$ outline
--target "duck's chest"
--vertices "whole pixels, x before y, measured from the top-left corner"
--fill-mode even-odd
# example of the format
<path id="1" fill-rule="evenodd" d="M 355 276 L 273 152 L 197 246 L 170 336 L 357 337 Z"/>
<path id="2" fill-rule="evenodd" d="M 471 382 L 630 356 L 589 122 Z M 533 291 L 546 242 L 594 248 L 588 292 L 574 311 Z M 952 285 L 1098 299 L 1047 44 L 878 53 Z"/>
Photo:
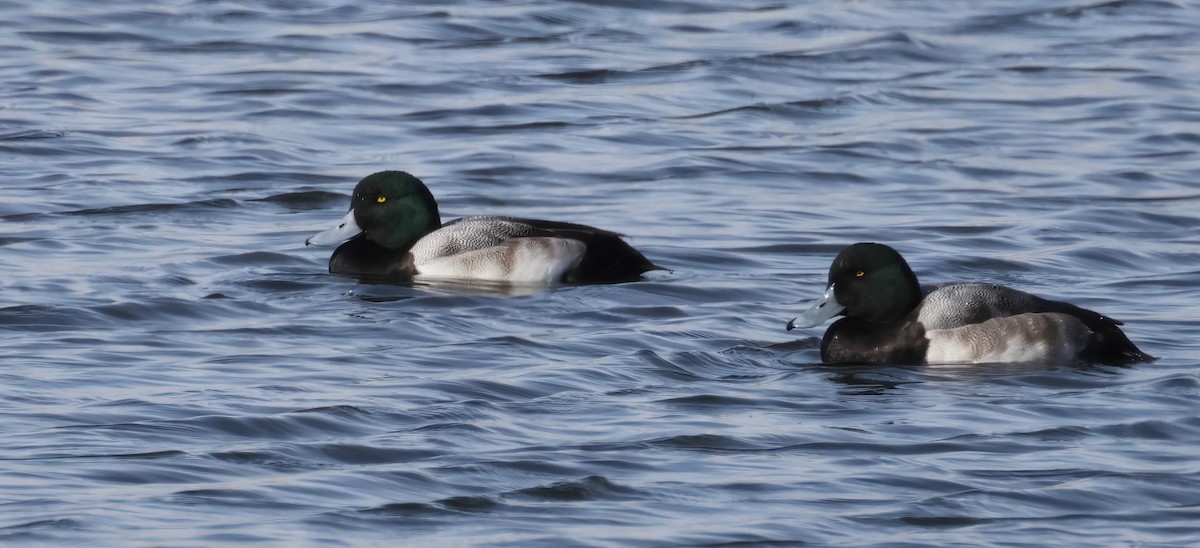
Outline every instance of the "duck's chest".
<path id="1" fill-rule="evenodd" d="M 412 275 L 416 272 L 413 267 L 412 255 L 406 250 L 392 250 L 379 246 L 360 236 L 341 245 L 330 258 L 329 267 L 330 272 L 341 274 L 392 275 Z"/>
<path id="2" fill-rule="evenodd" d="M 898 322 L 891 324 L 880 324 L 853 318 L 843 318 L 831 326 L 822 340 L 821 351 L 823 361 L 835 363 L 916 364 L 925 363 L 930 341 L 926 338 L 924 329 L 918 322 Z"/>

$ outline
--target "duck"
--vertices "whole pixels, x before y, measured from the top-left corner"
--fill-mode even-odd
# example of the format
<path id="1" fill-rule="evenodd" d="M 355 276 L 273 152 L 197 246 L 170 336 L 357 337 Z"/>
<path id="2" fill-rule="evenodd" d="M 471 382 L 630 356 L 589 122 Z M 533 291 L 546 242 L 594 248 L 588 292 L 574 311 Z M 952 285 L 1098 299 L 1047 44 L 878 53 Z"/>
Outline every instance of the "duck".
<path id="1" fill-rule="evenodd" d="M 1124 366 L 1156 359 L 1140 350 L 1120 329 L 1122 322 L 1072 304 L 1043 298 L 1009 287 L 988 283 L 953 283 L 925 290 L 903 256 L 887 244 L 864 242 L 848 246 L 835 258 L 829 270 L 824 294 L 798 317 L 787 323 L 787 331 L 803 327 L 815 327 L 836 316 L 843 316 L 827 329 L 820 344 L 821 360 L 827 363 L 894 364 L 960 364 L 1034 362 L 1082 362 Z"/>
<path id="2" fill-rule="evenodd" d="M 622 239 L 622 234 L 581 224 L 503 216 L 469 216 L 442 224 L 435 198 L 423 181 L 405 171 L 382 171 L 363 177 L 354 190 L 349 211 L 335 226 L 306 239 L 306 245 L 329 246 L 340 244 L 329 259 L 330 273 L 363 276 L 393 276 L 525 284 L 632 282 L 651 270 L 663 270 Z"/>

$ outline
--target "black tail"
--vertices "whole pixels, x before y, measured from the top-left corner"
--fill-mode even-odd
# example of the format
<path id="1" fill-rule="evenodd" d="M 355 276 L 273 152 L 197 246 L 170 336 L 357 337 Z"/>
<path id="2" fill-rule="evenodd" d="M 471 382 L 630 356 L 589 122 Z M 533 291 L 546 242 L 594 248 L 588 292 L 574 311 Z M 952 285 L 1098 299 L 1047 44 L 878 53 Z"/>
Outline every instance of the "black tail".
<path id="1" fill-rule="evenodd" d="M 1093 334 L 1087 347 L 1081 355 L 1089 361 L 1112 365 L 1127 365 L 1152 361 L 1156 358 L 1141 351 L 1123 332 L 1119 327 L 1122 323 L 1112 319 L 1101 316 L 1103 323 L 1098 326 L 1090 326 Z"/>
<path id="2" fill-rule="evenodd" d="M 650 261 L 640 252 L 624 241 L 621 234 L 591 226 L 567 222 L 526 219 L 517 219 L 535 229 L 527 236 L 547 236 L 567 238 L 582 241 L 588 248 L 579 265 L 565 274 L 563 281 L 569 283 L 597 283 L 631 281 L 639 279 L 644 272 L 655 270 L 667 270 Z"/>
<path id="3" fill-rule="evenodd" d="M 616 282 L 638 280 L 644 272 L 665 269 L 651 262 L 641 253 L 615 234 L 590 234 L 580 238 L 587 246 L 586 253 L 578 266 L 567 274 L 565 281 L 575 283 Z"/>
<path id="4" fill-rule="evenodd" d="M 1156 358 L 1140 350 L 1120 329 L 1122 322 L 1108 317 L 1094 311 L 1068 303 L 1033 297 L 1042 309 L 1038 311 L 1065 313 L 1079 318 L 1093 333 L 1088 345 L 1079 356 L 1086 361 L 1114 365 L 1127 365 L 1152 361 Z"/>

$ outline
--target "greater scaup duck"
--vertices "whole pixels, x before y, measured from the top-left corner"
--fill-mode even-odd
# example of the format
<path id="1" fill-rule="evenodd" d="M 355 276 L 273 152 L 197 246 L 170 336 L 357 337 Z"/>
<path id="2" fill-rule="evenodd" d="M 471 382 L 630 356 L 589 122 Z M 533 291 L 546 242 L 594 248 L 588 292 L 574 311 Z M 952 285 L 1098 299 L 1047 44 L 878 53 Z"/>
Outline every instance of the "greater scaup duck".
<path id="1" fill-rule="evenodd" d="M 424 183 L 411 174 L 400 171 L 383 171 L 364 177 L 355 188 L 350 209 L 337 226 L 306 239 L 306 245 L 328 246 L 345 241 L 331 256 L 328 269 L 333 273 L 356 275 L 394 275 L 520 283 L 574 283 L 626 281 L 636 279 L 644 272 L 660 269 L 622 239 L 620 234 L 580 224 L 497 216 L 472 216 L 442 224 L 435 199 Z"/>
<path id="2" fill-rule="evenodd" d="M 1068 303 L 1048 300 L 1007 287 L 983 283 L 961 283 L 946 285 L 924 293 L 906 260 L 890 246 L 876 243 L 855 243 L 841 252 L 830 267 L 826 291 L 821 299 L 799 317 L 788 323 L 787 328 L 814 327 L 837 315 L 845 315 L 827 330 L 821 344 L 821 360 L 831 363 L 890 363 L 894 364 L 1056 361 L 1082 361 L 1122 365 L 1154 360 L 1136 347 L 1119 328 L 1121 322 Z"/>

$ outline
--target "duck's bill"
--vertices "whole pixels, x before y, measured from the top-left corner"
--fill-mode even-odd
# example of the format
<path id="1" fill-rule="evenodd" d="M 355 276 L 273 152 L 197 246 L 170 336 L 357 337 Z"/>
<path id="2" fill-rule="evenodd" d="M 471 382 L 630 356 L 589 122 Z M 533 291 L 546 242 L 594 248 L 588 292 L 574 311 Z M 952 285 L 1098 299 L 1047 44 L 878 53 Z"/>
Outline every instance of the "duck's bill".
<path id="1" fill-rule="evenodd" d="M 837 315 L 843 311 L 845 307 L 837 301 L 832 283 L 822 297 L 807 310 L 798 317 L 789 321 L 786 327 L 788 331 L 798 328 L 803 328 L 814 327 Z"/>
<path id="2" fill-rule="evenodd" d="M 353 208 L 339 221 L 337 226 L 319 233 L 309 238 L 305 241 L 306 245 L 323 246 L 331 246 L 345 241 L 364 232 L 356 223 Z"/>

